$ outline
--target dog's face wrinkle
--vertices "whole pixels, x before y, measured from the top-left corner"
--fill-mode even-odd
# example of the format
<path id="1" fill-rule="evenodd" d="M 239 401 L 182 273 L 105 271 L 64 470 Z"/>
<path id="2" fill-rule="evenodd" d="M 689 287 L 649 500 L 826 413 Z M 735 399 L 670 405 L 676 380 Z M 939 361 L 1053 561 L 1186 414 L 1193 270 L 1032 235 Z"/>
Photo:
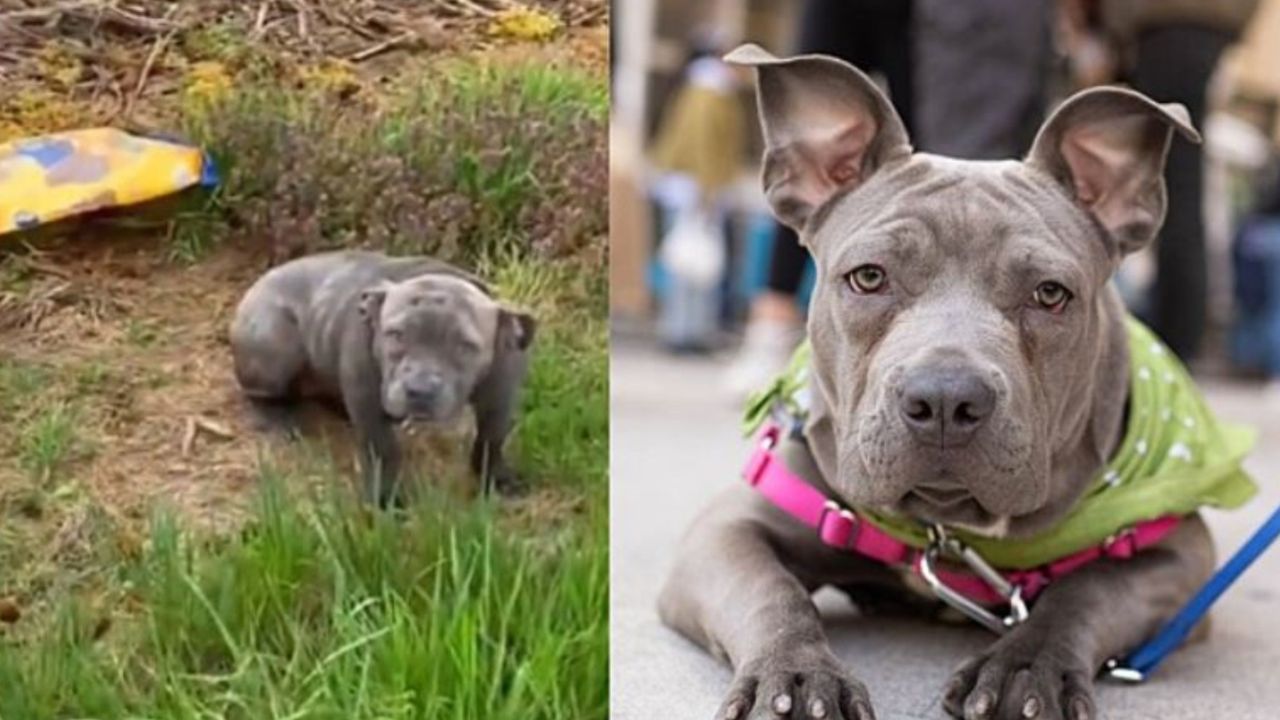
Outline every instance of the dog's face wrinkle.
<path id="1" fill-rule="evenodd" d="M 397 419 L 415 418 L 435 422 L 452 422 L 466 406 L 475 387 L 492 361 L 497 305 L 481 293 L 452 278 L 420 278 L 391 286 L 383 303 L 374 350 L 382 374 L 383 406 L 388 415 Z M 429 400 L 415 400 L 412 391 L 429 389 Z"/>
<path id="2" fill-rule="evenodd" d="M 812 236 L 821 285 L 815 294 L 811 328 L 815 364 L 833 416 L 841 475 L 831 484 L 852 503 L 884 507 L 905 496 L 916 485 L 942 472 L 968 487 L 994 517 L 1033 514 L 1050 496 L 1050 458 L 1075 434 L 1082 416 L 1077 367 L 1091 367 L 1092 342 L 1099 312 L 1095 299 L 1110 273 L 1112 260 L 1081 214 L 1061 193 L 1051 198 L 1068 206 L 1035 213 L 1046 198 L 1031 202 L 1021 195 L 1046 192 L 1025 181 L 1006 194 L 1003 175 L 1015 170 L 989 164 L 978 173 L 957 172 L 955 161 L 944 161 L 940 180 L 921 180 L 922 172 L 898 167 L 896 174 L 916 177 L 917 185 L 898 188 L 896 196 L 882 197 L 893 178 L 836 198 L 823 226 Z M 984 373 L 991 373 L 999 390 L 996 410 L 967 449 L 940 454 L 941 467 L 924 462 L 897 416 L 893 387 L 900 376 L 943 350 L 956 352 Z M 847 286 L 847 273 L 865 262 L 884 266 L 890 285 L 887 295 L 859 295 Z M 1037 283 L 1051 280 L 1062 283 L 1074 294 L 1065 311 L 1056 317 L 1030 303 Z M 846 214 L 859 220 L 841 224 Z"/>

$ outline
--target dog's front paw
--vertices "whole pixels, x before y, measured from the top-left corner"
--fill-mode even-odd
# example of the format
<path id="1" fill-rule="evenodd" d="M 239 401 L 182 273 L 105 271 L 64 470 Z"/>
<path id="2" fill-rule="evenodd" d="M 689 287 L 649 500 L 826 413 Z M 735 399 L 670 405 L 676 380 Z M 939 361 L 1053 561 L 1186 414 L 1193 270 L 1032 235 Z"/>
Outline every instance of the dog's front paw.
<path id="1" fill-rule="evenodd" d="M 529 489 L 528 483 L 520 474 L 508 468 L 502 468 L 491 473 L 484 484 L 484 492 L 489 495 L 496 494 L 501 497 L 520 497 L 526 495 Z"/>
<path id="2" fill-rule="evenodd" d="M 1097 717 L 1093 695 L 1093 671 L 1065 644 L 1049 640 L 1030 626 L 1023 626 L 997 641 L 990 649 L 962 665 L 951 677 L 944 696 L 944 707 L 953 716 L 967 720 L 1091 720 Z"/>
<path id="3" fill-rule="evenodd" d="M 716 715 L 716 720 L 776 720 L 780 718 L 826 720 L 875 720 L 865 685 L 852 677 L 829 652 L 810 658 L 773 657 L 745 665 L 738 673 L 726 698 Z"/>

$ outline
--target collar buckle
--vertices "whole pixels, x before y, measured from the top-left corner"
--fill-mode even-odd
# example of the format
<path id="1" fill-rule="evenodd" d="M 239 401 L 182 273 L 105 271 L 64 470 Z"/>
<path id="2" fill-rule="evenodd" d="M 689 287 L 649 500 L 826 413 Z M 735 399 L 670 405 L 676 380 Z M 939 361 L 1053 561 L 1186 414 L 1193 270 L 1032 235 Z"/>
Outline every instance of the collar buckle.
<path id="1" fill-rule="evenodd" d="M 933 525 L 928 530 L 930 542 L 920 558 L 919 567 L 920 574 L 938 598 L 980 624 L 998 634 L 1002 634 L 1026 620 L 1029 614 L 1020 586 L 1014 585 L 987 562 L 981 555 L 958 539 L 949 535 L 941 525 Z M 943 555 L 962 561 L 980 578 L 1003 598 L 1009 609 L 1008 614 L 1001 616 L 983 607 L 945 583 L 938 575 L 935 569 L 936 564 Z"/>
<path id="2" fill-rule="evenodd" d="M 1133 527 L 1128 527 L 1106 538 L 1102 546 L 1105 556 L 1115 559 L 1129 559 L 1138 551 L 1137 529 Z"/>
<path id="3" fill-rule="evenodd" d="M 861 527 L 860 519 L 851 511 L 842 507 L 832 500 L 827 500 L 823 507 L 816 528 L 819 540 L 826 546 L 844 550 L 854 549 Z"/>

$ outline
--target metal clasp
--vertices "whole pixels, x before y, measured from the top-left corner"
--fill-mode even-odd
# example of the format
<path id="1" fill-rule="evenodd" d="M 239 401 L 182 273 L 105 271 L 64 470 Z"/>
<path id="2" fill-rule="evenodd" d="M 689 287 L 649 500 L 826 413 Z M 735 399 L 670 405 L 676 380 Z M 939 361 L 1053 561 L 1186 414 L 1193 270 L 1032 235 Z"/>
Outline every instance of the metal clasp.
<path id="1" fill-rule="evenodd" d="M 1104 672 L 1108 678 L 1130 684 L 1138 684 L 1144 682 L 1146 678 L 1145 673 L 1139 670 L 1129 667 L 1116 658 L 1112 658 L 1107 660 L 1104 666 Z"/>
<path id="2" fill-rule="evenodd" d="M 1029 614 L 1019 586 L 1012 584 L 975 551 L 956 538 L 949 536 L 941 525 L 934 525 L 929 528 L 930 542 L 920 560 L 920 574 L 936 595 L 946 603 L 995 633 L 1001 634 L 1026 620 Z M 935 564 L 943 554 L 961 560 L 1004 599 L 1009 608 L 1009 613 L 1003 617 L 988 610 L 944 583 L 935 571 Z"/>
<path id="3" fill-rule="evenodd" d="M 782 437 L 793 439 L 803 439 L 803 432 L 804 420 L 803 415 L 798 415 L 792 412 L 782 400 L 773 404 L 769 411 L 769 417 L 778 428 Z"/>

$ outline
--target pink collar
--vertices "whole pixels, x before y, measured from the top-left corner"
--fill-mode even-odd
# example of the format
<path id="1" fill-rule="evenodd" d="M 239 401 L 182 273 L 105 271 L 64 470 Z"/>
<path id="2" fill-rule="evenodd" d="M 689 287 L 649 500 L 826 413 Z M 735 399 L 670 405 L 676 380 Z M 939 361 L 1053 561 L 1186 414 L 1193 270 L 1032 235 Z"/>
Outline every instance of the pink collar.
<path id="1" fill-rule="evenodd" d="M 816 488 L 788 469 L 775 450 L 782 433 L 778 425 L 768 422 L 744 470 L 744 478 L 769 501 L 789 515 L 815 530 L 821 542 L 831 548 L 863 555 L 887 564 L 911 565 L 918 573 L 923 552 L 902 542 L 825 496 Z M 1001 572 L 1012 585 L 1021 589 L 1022 598 L 1030 600 L 1052 581 L 1100 558 L 1126 559 L 1143 549 L 1158 543 L 1176 528 L 1181 519 L 1176 515 L 1143 522 L 1117 534 L 1101 545 L 1084 549 L 1037 568 Z M 935 572 L 946 585 L 972 600 L 984 605 L 997 605 L 1006 599 L 976 573 L 940 567 Z"/>

